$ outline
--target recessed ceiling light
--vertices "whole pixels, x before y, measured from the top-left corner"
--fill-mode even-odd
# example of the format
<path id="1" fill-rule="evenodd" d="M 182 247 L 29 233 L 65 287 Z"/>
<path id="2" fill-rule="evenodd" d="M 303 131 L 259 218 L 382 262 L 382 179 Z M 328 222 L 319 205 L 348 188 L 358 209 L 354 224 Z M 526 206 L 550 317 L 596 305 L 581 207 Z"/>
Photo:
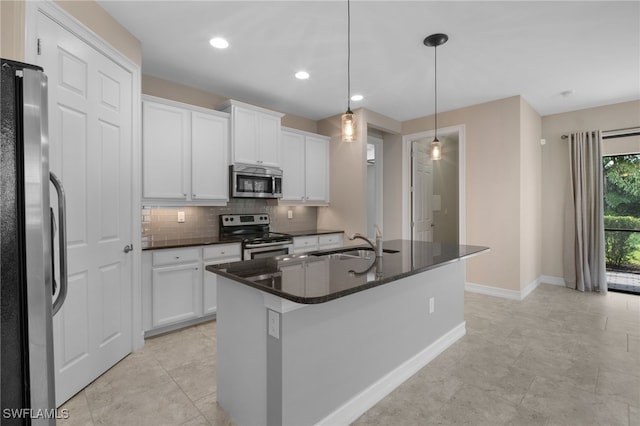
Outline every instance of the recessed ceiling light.
<path id="1" fill-rule="evenodd" d="M 223 49 L 227 48 L 229 45 L 228 41 L 226 39 L 219 37 L 214 37 L 216 38 L 212 38 L 209 42 L 214 48 Z"/>
<path id="2" fill-rule="evenodd" d="M 299 71 L 295 73 L 295 77 L 298 79 L 303 80 L 309 79 L 310 76 L 308 72 L 304 71 Z"/>
<path id="3" fill-rule="evenodd" d="M 363 95 L 357 94 L 353 95 L 351 97 L 352 102 L 353 101 L 361 101 L 363 99 Z"/>

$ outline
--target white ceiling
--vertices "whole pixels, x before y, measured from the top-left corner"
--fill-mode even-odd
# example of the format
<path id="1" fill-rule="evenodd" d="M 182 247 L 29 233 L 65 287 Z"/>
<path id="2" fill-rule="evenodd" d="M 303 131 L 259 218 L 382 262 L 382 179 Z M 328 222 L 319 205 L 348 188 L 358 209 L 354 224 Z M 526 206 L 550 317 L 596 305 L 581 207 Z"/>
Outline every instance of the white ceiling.
<path id="1" fill-rule="evenodd" d="M 443 32 L 449 35 L 449 42 L 438 48 L 438 108 L 440 112 L 520 94 L 542 115 L 640 99 L 640 1 L 533 1 L 490 2 L 478 1 L 352 1 L 351 73 L 352 93 L 364 94 L 364 101 L 352 102 L 352 109 L 363 107 L 402 121 L 432 114 L 434 110 L 434 49 L 423 46 L 423 39 L 429 34 Z M 142 72 L 232 98 L 316 120 L 344 112 L 347 101 L 347 1 L 126 1 L 98 0 L 101 6 L 142 42 Z M 224 36 L 231 43 L 227 50 L 214 50 L 207 42 L 214 36 Z M 296 80 L 292 74 L 301 69 L 307 70 L 312 77 L 305 81 Z M 575 92 L 569 96 L 561 95 L 567 89 Z"/>

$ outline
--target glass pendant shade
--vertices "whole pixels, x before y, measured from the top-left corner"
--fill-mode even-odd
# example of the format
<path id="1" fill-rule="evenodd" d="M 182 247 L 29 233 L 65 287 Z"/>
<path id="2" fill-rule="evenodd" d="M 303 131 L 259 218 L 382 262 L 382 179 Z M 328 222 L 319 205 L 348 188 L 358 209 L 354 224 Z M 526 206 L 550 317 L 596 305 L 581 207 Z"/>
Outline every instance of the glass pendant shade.
<path id="1" fill-rule="evenodd" d="M 356 130 L 355 116 L 349 108 L 342 116 L 342 142 L 352 142 L 355 140 L 356 134 L 355 136 Z"/>
<path id="2" fill-rule="evenodd" d="M 432 160 L 441 160 L 442 154 L 442 149 L 440 141 L 436 138 L 431 142 L 430 149 L 430 155 Z"/>

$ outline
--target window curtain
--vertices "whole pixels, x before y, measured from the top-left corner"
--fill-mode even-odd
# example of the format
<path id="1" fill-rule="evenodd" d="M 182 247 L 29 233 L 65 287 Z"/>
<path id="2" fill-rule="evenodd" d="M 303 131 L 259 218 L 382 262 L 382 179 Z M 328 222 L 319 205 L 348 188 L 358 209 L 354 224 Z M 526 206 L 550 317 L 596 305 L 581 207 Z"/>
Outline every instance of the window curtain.
<path id="1" fill-rule="evenodd" d="M 601 150 L 602 137 L 600 131 L 572 133 L 569 137 L 570 176 L 567 205 L 565 209 L 564 276 L 567 287 L 581 291 L 607 293 L 605 255 L 604 222 L 603 177 Z"/>

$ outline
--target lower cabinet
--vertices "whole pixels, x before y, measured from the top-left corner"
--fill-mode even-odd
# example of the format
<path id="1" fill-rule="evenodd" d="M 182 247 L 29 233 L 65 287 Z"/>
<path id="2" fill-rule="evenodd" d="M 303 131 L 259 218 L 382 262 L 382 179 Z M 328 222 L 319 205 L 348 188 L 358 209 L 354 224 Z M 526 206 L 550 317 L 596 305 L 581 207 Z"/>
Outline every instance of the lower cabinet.
<path id="1" fill-rule="evenodd" d="M 202 320 L 212 318 L 216 311 L 216 275 L 205 270 L 208 265 L 241 260 L 240 243 L 172 249 L 161 249 L 144 251 L 142 258 L 143 292 L 143 327 L 147 336 L 187 326 Z"/>
<path id="2" fill-rule="evenodd" d="M 202 307 L 200 303 L 202 288 L 202 274 L 198 263 L 153 268 L 151 289 L 152 295 L 152 329 L 181 321 L 197 318 L 202 315 Z"/>
<path id="3" fill-rule="evenodd" d="M 324 234 L 308 236 L 293 237 L 294 253 L 297 254 L 304 253 L 312 251 L 329 249 L 343 247 L 343 233 Z"/>

